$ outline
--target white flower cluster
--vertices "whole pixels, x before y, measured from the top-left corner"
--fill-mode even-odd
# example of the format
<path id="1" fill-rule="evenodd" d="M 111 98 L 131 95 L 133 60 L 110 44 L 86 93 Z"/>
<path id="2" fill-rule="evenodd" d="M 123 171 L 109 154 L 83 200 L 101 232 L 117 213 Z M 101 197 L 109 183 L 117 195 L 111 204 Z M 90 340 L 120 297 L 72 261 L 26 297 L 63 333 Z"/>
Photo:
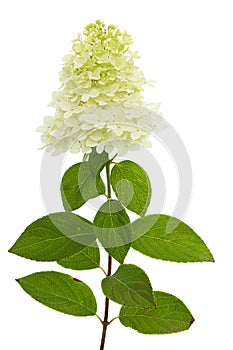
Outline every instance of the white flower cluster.
<path id="1" fill-rule="evenodd" d="M 131 38 L 126 32 L 122 32 L 115 26 L 111 25 L 107 27 L 99 20 L 85 28 L 83 36 L 79 35 L 73 43 L 73 52 L 64 58 L 64 65 L 60 76 L 61 88 L 53 94 L 53 100 L 49 105 L 55 108 L 55 116 L 44 117 L 44 124 L 38 128 L 42 135 L 42 141 L 47 149 L 55 154 L 67 151 L 69 148 L 73 153 L 81 150 L 85 153 L 89 153 L 92 147 L 96 147 L 99 154 L 104 150 L 109 153 L 115 149 L 122 155 L 129 149 L 135 149 L 140 145 L 149 146 L 148 138 L 151 132 L 159 129 L 161 122 L 161 115 L 158 111 L 158 105 L 154 105 L 153 109 L 143 103 L 141 93 L 146 82 L 144 75 L 134 63 L 134 58 L 138 57 L 136 53 L 130 51 L 129 46 L 132 42 Z"/>
<path id="2" fill-rule="evenodd" d="M 48 151 L 55 151 L 54 155 L 66 151 L 69 149 L 73 152 L 78 152 L 82 149 L 83 153 L 90 153 L 92 147 L 97 147 L 97 152 L 100 153 L 104 150 L 109 153 L 116 149 L 119 156 L 124 155 L 128 150 L 137 150 L 140 144 L 146 147 L 151 146 L 148 137 L 152 131 L 158 131 L 162 126 L 162 118 L 158 110 L 159 105 L 153 105 L 153 110 L 142 106 L 134 105 L 127 102 L 122 104 L 113 104 L 100 107 L 90 107 L 83 111 L 65 119 L 60 119 L 52 117 L 45 117 L 43 126 L 38 129 L 43 133 L 42 141 L 46 142 Z"/>

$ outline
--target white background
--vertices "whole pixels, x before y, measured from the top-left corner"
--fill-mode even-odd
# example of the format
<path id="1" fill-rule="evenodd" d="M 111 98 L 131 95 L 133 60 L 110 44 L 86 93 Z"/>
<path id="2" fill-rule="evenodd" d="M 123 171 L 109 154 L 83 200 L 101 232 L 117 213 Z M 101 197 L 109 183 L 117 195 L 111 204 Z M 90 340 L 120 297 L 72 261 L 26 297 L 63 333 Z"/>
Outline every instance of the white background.
<path id="1" fill-rule="evenodd" d="M 161 109 L 165 117 L 175 128 L 184 142 L 192 162 L 194 181 L 192 200 L 184 220 L 200 234 L 213 252 L 216 263 L 179 264 L 155 261 L 138 253 L 130 253 L 126 261 L 141 265 L 150 276 L 154 289 L 170 292 L 181 298 L 191 310 L 196 320 L 188 332 L 163 336 L 146 336 L 124 327 L 117 321 L 112 324 L 107 335 L 106 350 L 123 349 L 131 347 L 135 349 L 186 350 L 219 348 L 232 349 L 232 277 L 232 178 L 232 108 L 233 57 L 232 48 L 233 18 L 232 1 L 185 0 L 123 1 L 74 1 L 70 0 L 60 1 L 15 1 L 9 0 L 1 3 L 0 15 L 1 55 L 0 75 L 1 81 L 1 240 L 1 336 L 0 341 L 2 349 L 99 349 L 101 326 L 96 318 L 76 318 L 53 311 L 36 302 L 20 289 L 14 279 L 41 270 L 63 270 L 54 263 L 37 263 L 6 253 L 8 249 L 28 224 L 46 214 L 40 192 L 40 170 L 42 151 L 37 150 L 40 145 L 39 135 L 35 133 L 36 127 L 41 124 L 43 116 L 48 113 L 47 105 L 50 101 L 52 92 L 58 88 L 58 75 L 61 65 L 61 59 L 71 48 L 70 42 L 86 24 L 97 19 L 116 24 L 133 35 L 135 46 L 143 57 L 139 63 L 148 78 L 156 80 L 156 87 L 146 95 L 152 102 L 162 101 Z M 167 201 L 163 211 L 170 215 L 178 192 L 176 174 L 167 156 L 161 157 L 158 146 L 158 157 L 164 170 L 167 184 Z M 102 277 L 101 272 L 93 270 L 88 272 L 69 271 L 77 277 L 86 281 L 94 290 L 100 303 L 99 314 L 103 314 L 99 284 Z M 118 308 L 112 304 L 111 313 L 113 317 Z M 53 182 L 48 173 L 48 181 Z"/>

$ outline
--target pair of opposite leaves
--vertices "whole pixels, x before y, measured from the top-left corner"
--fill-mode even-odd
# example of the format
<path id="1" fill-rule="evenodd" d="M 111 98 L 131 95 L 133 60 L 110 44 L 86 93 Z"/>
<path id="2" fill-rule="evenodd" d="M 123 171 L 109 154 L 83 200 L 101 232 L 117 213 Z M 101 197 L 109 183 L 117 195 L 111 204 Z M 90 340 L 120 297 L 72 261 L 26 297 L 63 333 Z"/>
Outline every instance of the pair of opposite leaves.
<path id="1" fill-rule="evenodd" d="M 130 247 L 129 243 L 143 236 L 143 239 L 139 240 L 131 245 L 134 248 L 151 257 L 166 260 L 182 262 L 193 261 L 212 261 L 213 258 L 203 241 L 194 233 L 192 229 L 177 219 L 164 215 L 153 215 L 144 217 L 138 220 L 131 226 L 129 218 L 124 208 L 125 207 L 130 210 L 141 216 L 145 214 L 151 199 L 151 187 L 149 179 L 145 171 L 138 165 L 131 161 L 124 161 L 119 163 L 115 163 L 111 173 L 110 182 L 119 202 L 113 201 L 109 201 L 102 206 L 95 217 L 94 224 L 103 229 L 98 231 L 97 236 L 110 255 L 111 255 L 122 264 Z M 108 161 L 108 155 L 104 152 L 99 155 L 94 148 L 87 162 L 76 164 L 67 170 L 63 177 L 61 189 L 64 206 L 66 210 L 74 210 L 79 208 L 89 199 L 99 195 L 105 193 L 105 186 L 99 174 Z M 107 229 L 112 229 L 111 234 L 106 234 Z"/>
<path id="2" fill-rule="evenodd" d="M 194 320 L 191 313 L 181 300 L 170 294 L 158 291 L 153 291 L 149 279 L 143 270 L 136 266 L 131 264 L 122 264 L 118 269 L 114 275 L 105 278 L 102 282 L 102 289 L 104 294 L 110 299 L 122 305 L 119 315 L 119 319 L 123 326 L 132 328 L 141 333 L 148 334 L 166 334 L 183 331 L 189 328 Z M 23 289 L 35 299 L 45 305 L 58 311 L 75 316 L 91 316 L 96 314 L 97 308 L 96 298 L 90 288 L 84 283 L 68 275 L 51 271 L 32 274 L 18 280 Z"/>

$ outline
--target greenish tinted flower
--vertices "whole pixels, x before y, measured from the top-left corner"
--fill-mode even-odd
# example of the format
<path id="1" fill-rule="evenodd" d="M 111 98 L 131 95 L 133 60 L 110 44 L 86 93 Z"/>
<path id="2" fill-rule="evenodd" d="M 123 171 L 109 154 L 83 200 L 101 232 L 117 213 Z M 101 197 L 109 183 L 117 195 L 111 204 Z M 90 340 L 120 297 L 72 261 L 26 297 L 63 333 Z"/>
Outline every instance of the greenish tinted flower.
<path id="1" fill-rule="evenodd" d="M 142 93 L 146 80 L 142 72 L 134 63 L 134 59 L 138 57 L 137 53 L 133 53 L 129 48 L 132 43 L 132 37 L 125 32 L 120 31 L 118 27 L 113 25 L 106 26 L 103 22 L 97 21 L 86 26 L 83 35 L 79 34 L 73 42 L 72 53 L 64 57 L 64 65 L 60 75 L 61 86 L 59 90 L 53 93 L 53 99 L 50 105 L 56 109 L 54 117 L 46 117 L 43 125 L 38 130 L 43 133 L 42 140 L 48 150 L 55 150 L 61 152 L 71 149 L 75 153 L 81 149 L 85 152 L 90 151 L 91 147 L 99 146 L 109 150 L 120 145 L 121 139 L 124 150 L 126 144 L 146 143 L 149 133 L 157 127 L 161 117 L 157 111 L 157 106 L 154 116 L 150 112 L 145 116 L 146 112 L 138 109 L 135 112 L 135 106 L 144 106 Z M 147 118 L 146 122 L 142 123 L 142 116 Z M 135 114 L 129 112 L 131 107 Z"/>

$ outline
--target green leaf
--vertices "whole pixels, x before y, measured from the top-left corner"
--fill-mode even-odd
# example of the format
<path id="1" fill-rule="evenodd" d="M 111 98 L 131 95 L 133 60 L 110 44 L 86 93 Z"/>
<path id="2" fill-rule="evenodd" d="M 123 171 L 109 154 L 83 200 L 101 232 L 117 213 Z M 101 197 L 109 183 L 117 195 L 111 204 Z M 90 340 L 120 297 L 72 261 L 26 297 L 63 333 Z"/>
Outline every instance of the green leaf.
<path id="1" fill-rule="evenodd" d="M 144 271 L 140 268 L 135 265 L 130 264 L 126 264 L 120 266 L 114 275 L 113 275 L 102 280 L 102 289 L 104 294 L 110 299 L 122 305 L 133 306 L 133 307 L 138 306 L 150 307 L 155 305 L 152 288 L 148 277 Z"/>
<path id="2" fill-rule="evenodd" d="M 55 213 L 41 218 L 29 225 L 13 246 L 9 251 L 10 252 L 23 257 L 39 261 L 56 261 L 75 254 L 86 248 L 86 245 L 93 245 L 96 238 L 94 235 L 92 223 L 79 216 L 72 213 Z"/>
<path id="3" fill-rule="evenodd" d="M 149 205 L 151 197 L 151 187 L 149 179 L 146 173 L 142 167 L 131 161 L 126 160 L 116 164 L 113 168 L 111 174 L 111 183 L 114 191 L 119 200 L 125 207 L 141 216 L 144 215 Z"/>
<path id="4" fill-rule="evenodd" d="M 88 246 L 81 250 L 77 253 L 76 254 L 58 261 L 58 264 L 66 268 L 67 268 L 75 270 L 86 270 L 90 269 L 99 268 L 100 266 L 100 254 L 99 249 L 96 243 L 95 242 L 95 246 Z"/>
<path id="5" fill-rule="evenodd" d="M 95 176 L 101 172 L 108 161 L 109 161 L 108 154 L 104 150 L 101 154 L 97 153 L 96 148 L 93 148 L 92 151 L 89 156 L 88 161 L 90 170 L 93 176 Z"/>
<path id="6" fill-rule="evenodd" d="M 88 316 L 95 315 L 97 308 L 95 296 L 90 288 L 84 283 L 66 274 L 52 271 L 42 272 L 35 273 L 17 280 L 20 285 L 30 296 L 46 306 L 66 314 L 77 316 Z"/>
<path id="7" fill-rule="evenodd" d="M 194 321 L 192 315 L 188 309 L 182 301 L 174 296 L 173 295 L 158 291 L 153 293 L 156 301 L 156 307 L 146 308 L 135 308 L 122 306 L 119 317 L 120 321 L 124 326 L 129 327 L 134 329 L 140 333 L 149 334 L 166 334 L 180 332 L 188 329 Z"/>
<path id="8" fill-rule="evenodd" d="M 140 252 L 153 258 L 177 262 L 188 262 L 215 261 L 211 253 L 201 238 L 187 225 L 183 222 L 173 217 L 165 215 L 150 215 L 136 220 L 132 225 L 133 237 L 139 238 L 132 243 L 132 247 Z"/>
<path id="9" fill-rule="evenodd" d="M 115 200 L 109 200 L 103 204 L 97 213 L 94 220 L 95 229 L 96 235 L 100 242 L 107 252 L 119 262 L 123 263 L 126 256 L 130 247 L 131 237 L 131 229 L 130 220 L 125 210 L 119 202 Z"/>
<path id="10" fill-rule="evenodd" d="M 70 211 L 78 209 L 90 199 L 98 196 L 105 193 L 105 186 L 99 174 L 94 175 L 91 171 L 89 163 L 85 161 L 85 162 L 78 163 L 70 167 L 65 173 L 62 179 L 61 186 L 61 193 L 62 197 L 63 205 L 66 211 Z"/>

